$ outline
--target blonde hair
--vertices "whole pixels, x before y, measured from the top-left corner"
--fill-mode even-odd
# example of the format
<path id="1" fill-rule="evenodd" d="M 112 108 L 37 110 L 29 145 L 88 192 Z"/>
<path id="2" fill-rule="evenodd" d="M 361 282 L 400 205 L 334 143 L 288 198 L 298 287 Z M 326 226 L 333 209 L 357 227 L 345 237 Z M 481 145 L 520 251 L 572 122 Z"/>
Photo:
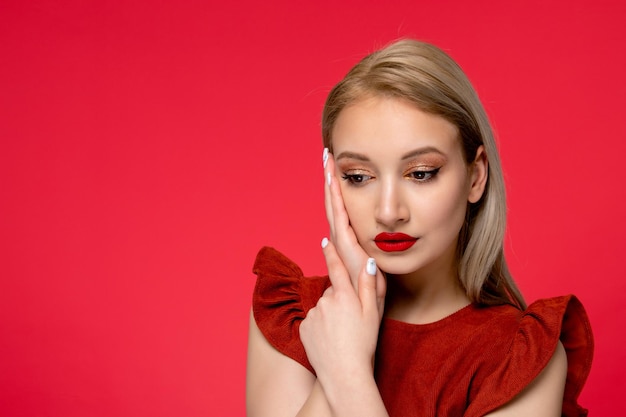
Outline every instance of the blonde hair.
<path id="1" fill-rule="evenodd" d="M 465 223 L 460 232 L 457 254 L 459 279 L 471 301 L 483 304 L 511 304 L 524 309 L 526 304 L 511 276 L 505 260 L 503 245 L 506 221 L 505 188 L 498 151 L 492 129 L 485 111 L 471 83 L 456 62 L 440 49 L 427 43 L 407 39 L 398 41 L 365 57 L 331 90 L 325 104 L 322 119 L 322 131 L 324 146 L 332 150 L 332 133 L 336 120 L 343 109 L 356 101 L 373 96 L 393 97 L 408 101 L 423 111 L 440 116 L 457 126 L 465 157 L 468 165 L 474 161 L 478 148 L 483 144 L 488 162 L 488 178 L 486 188 L 481 199 L 476 203 L 468 205 Z"/>

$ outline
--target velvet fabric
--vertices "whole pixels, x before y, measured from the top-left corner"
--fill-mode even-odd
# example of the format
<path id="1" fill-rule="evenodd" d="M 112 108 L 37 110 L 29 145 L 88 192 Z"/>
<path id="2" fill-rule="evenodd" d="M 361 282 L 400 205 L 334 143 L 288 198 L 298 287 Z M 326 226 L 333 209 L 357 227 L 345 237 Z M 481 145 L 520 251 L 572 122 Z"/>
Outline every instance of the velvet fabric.
<path id="1" fill-rule="evenodd" d="M 451 315 L 433 323 L 418 325 L 382 318 L 376 357 L 375 378 L 389 415 L 401 417 L 453 416 L 476 417 L 483 416 L 512 400 L 543 370 L 552 356 L 560 339 L 567 353 L 568 367 L 562 415 L 568 417 L 587 417 L 587 411 L 576 402 L 590 370 L 593 353 L 593 339 L 589 321 L 582 305 L 575 296 L 570 295 L 535 301 L 523 312 L 510 305 L 490 306 L 471 304 Z M 253 271 L 258 276 L 253 298 L 253 313 L 258 327 L 272 346 L 314 373 L 299 337 L 299 325 L 330 284 L 328 277 L 305 277 L 297 265 L 273 248 L 264 247 L 257 256 Z"/>

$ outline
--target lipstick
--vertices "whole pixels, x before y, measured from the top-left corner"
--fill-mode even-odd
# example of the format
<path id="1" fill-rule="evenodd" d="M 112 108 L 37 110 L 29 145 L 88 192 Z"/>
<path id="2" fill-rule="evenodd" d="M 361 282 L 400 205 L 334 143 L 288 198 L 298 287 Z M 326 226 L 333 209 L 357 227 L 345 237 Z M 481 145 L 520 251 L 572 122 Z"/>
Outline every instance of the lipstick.
<path id="1" fill-rule="evenodd" d="M 397 252 L 406 250 L 413 246 L 417 240 L 417 238 L 407 235 L 403 233 L 388 233 L 384 232 L 379 234 L 375 237 L 374 241 L 378 248 L 386 252 Z"/>

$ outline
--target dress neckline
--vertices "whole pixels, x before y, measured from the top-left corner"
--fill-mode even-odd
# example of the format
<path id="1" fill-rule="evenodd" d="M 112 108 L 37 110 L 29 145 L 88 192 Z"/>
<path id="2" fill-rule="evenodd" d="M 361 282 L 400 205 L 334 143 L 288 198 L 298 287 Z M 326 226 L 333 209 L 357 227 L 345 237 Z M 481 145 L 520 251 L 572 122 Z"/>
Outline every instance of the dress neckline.
<path id="1" fill-rule="evenodd" d="M 471 303 L 440 319 L 433 322 L 420 324 L 412 323 L 386 317 L 383 317 L 382 321 L 386 328 L 409 330 L 409 329 L 426 331 L 427 330 L 432 330 L 443 327 L 448 326 L 469 315 L 480 307 L 475 303 Z"/>

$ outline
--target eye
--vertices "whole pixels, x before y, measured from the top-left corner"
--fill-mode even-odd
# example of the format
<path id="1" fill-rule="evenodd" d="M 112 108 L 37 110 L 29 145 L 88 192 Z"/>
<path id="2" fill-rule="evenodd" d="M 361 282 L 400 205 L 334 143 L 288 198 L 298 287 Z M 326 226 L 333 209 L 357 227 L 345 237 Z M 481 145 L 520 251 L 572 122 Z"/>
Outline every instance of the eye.
<path id="1" fill-rule="evenodd" d="M 365 183 L 371 179 L 372 177 L 368 175 L 360 174 L 349 174 L 345 173 L 342 175 L 342 179 L 348 182 L 349 184 L 354 185 L 361 185 Z"/>
<path id="2" fill-rule="evenodd" d="M 413 171 L 408 174 L 410 178 L 411 178 L 419 182 L 426 182 L 432 180 L 438 173 L 440 169 L 441 168 L 435 168 L 437 169 L 427 170 L 428 171 L 423 170 L 419 170 Z"/>

